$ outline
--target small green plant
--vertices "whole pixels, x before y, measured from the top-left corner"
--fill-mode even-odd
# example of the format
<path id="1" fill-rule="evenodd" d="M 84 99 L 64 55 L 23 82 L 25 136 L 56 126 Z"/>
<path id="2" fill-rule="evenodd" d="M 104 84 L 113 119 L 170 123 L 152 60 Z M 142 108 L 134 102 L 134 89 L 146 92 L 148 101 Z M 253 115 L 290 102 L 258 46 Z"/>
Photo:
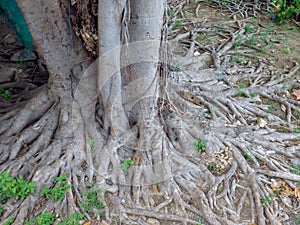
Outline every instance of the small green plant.
<path id="1" fill-rule="evenodd" d="M 3 225 L 10 225 L 15 221 L 15 217 L 9 217 L 4 223 Z"/>
<path id="2" fill-rule="evenodd" d="M 257 38 L 254 36 L 252 36 L 248 41 L 247 39 L 246 43 L 251 46 L 254 46 L 257 42 Z"/>
<path id="3" fill-rule="evenodd" d="M 91 137 L 88 137 L 87 139 L 88 145 L 89 143 L 91 153 L 94 153 L 95 152 L 94 141 Z"/>
<path id="4" fill-rule="evenodd" d="M 48 211 L 45 211 L 45 212 L 41 214 L 35 218 L 33 218 L 24 224 L 29 225 L 51 225 L 55 222 L 56 216 L 52 213 L 48 213 Z"/>
<path id="5" fill-rule="evenodd" d="M 235 49 L 242 44 L 243 40 L 243 36 L 240 34 L 238 34 L 236 38 L 236 40 L 233 44 L 234 49 Z"/>
<path id="6" fill-rule="evenodd" d="M 243 56 L 233 56 L 232 58 L 231 56 L 230 62 L 231 64 L 238 63 L 242 63 L 246 62 L 247 58 Z"/>
<path id="7" fill-rule="evenodd" d="M 242 81 L 239 85 L 238 83 L 237 93 L 235 94 L 239 97 L 251 97 L 242 90 L 245 89 L 247 86 L 247 84 L 243 82 Z"/>
<path id="8" fill-rule="evenodd" d="M 177 29 L 182 27 L 182 24 L 183 20 L 181 19 L 177 19 L 177 21 L 176 19 L 172 29 Z"/>
<path id="9" fill-rule="evenodd" d="M 24 65 L 24 60 L 21 59 L 17 61 L 17 64 L 20 65 Z"/>
<path id="10" fill-rule="evenodd" d="M 276 103 L 271 103 L 268 105 L 267 112 L 269 113 L 277 109 L 278 108 L 278 104 Z"/>
<path id="11" fill-rule="evenodd" d="M 178 139 L 178 137 L 176 133 L 174 133 L 173 137 L 176 142 Z"/>
<path id="12" fill-rule="evenodd" d="M 204 152 L 206 149 L 206 145 L 204 140 L 198 140 L 194 143 L 195 149 L 196 150 L 200 152 Z"/>
<path id="13" fill-rule="evenodd" d="M 291 50 L 289 46 L 286 46 L 284 49 L 284 51 L 286 54 L 290 54 L 291 52 Z"/>
<path id="14" fill-rule="evenodd" d="M 252 25 L 248 24 L 245 26 L 245 32 L 246 34 L 250 34 L 253 33 L 253 29 Z"/>
<path id="15" fill-rule="evenodd" d="M 175 15 L 175 11 L 173 9 L 169 9 L 168 8 L 167 13 L 169 17 L 173 17 Z"/>
<path id="16" fill-rule="evenodd" d="M 276 197 L 276 194 L 269 194 L 266 198 L 262 197 L 261 200 L 261 202 L 263 205 L 264 206 L 270 205 L 272 202 L 274 197 Z"/>
<path id="17" fill-rule="evenodd" d="M 283 22 L 284 19 L 288 19 L 292 17 L 293 15 L 297 16 L 300 15 L 300 1 L 298 0 L 290 0 L 292 1 L 286 0 L 273 0 L 272 3 L 274 7 L 274 11 L 276 15 L 274 19 L 279 23 Z"/>
<path id="18" fill-rule="evenodd" d="M 295 224 L 300 225 L 300 215 L 295 218 L 294 219 Z"/>
<path id="19" fill-rule="evenodd" d="M 295 128 L 292 130 L 296 133 L 300 133 L 300 128 Z"/>
<path id="20" fill-rule="evenodd" d="M 105 206 L 104 205 L 98 198 L 98 193 L 102 192 L 100 191 L 102 190 L 90 190 L 90 191 L 84 194 L 83 197 L 83 203 L 82 201 L 81 206 L 84 210 L 84 211 L 90 215 L 94 214 L 94 216 L 98 216 L 97 215 L 101 216 L 103 215 Z"/>
<path id="21" fill-rule="evenodd" d="M 41 191 L 40 193 L 41 195 L 45 195 L 46 198 L 52 199 L 56 201 L 63 200 L 67 192 L 71 187 L 72 186 L 68 184 L 66 177 L 69 175 L 65 174 L 63 176 L 53 178 L 57 181 L 57 182 L 55 186 L 53 188 L 49 189 L 44 186 Z"/>
<path id="22" fill-rule="evenodd" d="M 216 169 L 216 163 L 213 162 L 209 163 L 208 168 L 208 169 L 212 171 Z"/>
<path id="23" fill-rule="evenodd" d="M 4 89 L 5 88 L 0 88 L 0 93 L 3 98 L 7 100 L 11 97 L 11 95 L 9 91 Z"/>
<path id="24" fill-rule="evenodd" d="M 19 199 L 24 199 L 35 192 L 35 183 L 33 182 L 28 182 L 24 180 L 22 176 L 21 176 L 17 179 L 9 175 L 8 171 L 4 171 L 0 176 L 0 202 L 9 198 L 14 197 L 18 200 Z"/>
<path id="25" fill-rule="evenodd" d="M 217 192 L 220 193 L 223 191 L 223 188 L 220 184 L 217 189 Z"/>
<path id="26" fill-rule="evenodd" d="M 63 220 L 56 225 L 78 225 L 82 224 L 80 222 L 80 220 L 84 219 L 84 215 L 77 212 L 76 212 L 72 214 L 71 214 L 69 218 L 63 218 Z"/>
<path id="27" fill-rule="evenodd" d="M 298 166 L 290 167 L 291 172 L 295 174 L 300 174 L 300 165 L 296 165 Z"/>
<path id="28" fill-rule="evenodd" d="M 128 172 L 128 168 L 131 166 L 135 165 L 135 162 L 132 160 L 128 158 L 126 158 L 123 162 L 122 164 L 121 162 L 121 168 L 126 174 Z"/>

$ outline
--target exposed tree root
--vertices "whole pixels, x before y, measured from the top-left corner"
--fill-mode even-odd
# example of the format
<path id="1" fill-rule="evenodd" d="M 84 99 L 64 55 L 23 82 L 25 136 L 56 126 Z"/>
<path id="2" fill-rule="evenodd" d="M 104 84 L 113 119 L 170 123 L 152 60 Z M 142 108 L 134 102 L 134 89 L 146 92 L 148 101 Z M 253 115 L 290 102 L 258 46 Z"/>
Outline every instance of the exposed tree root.
<path id="1" fill-rule="evenodd" d="M 271 67 L 263 62 L 253 65 L 238 65 L 229 67 L 226 63 L 238 35 L 244 35 L 245 30 L 242 23 L 236 30 L 222 35 L 228 39 L 219 46 L 210 47 L 200 46 L 194 39 L 181 42 L 186 48 L 185 53 L 205 48 L 209 55 L 208 59 L 214 68 L 202 68 L 196 72 L 198 65 L 172 73 L 175 78 L 161 78 L 167 85 L 160 97 L 158 115 L 133 126 L 121 136 L 108 136 L 104 130 L 103 113 L 97 102 L 99 98 L 93 69 L 87 72 L 71 98 L 59 98 L 49 89 L 45 87 L 41 89 L 38 95 L 32 98 L 21 108 L 15 108 L 3 115 L 0 128 L 1 140 L 0 156 L 1 172 L 8 169 L 12 175 L 23 175 L 26 179 L 35 181 L 39 191 L 43 185 L 52 187 L 54 177 L 67 173 L 72 188 L 63 201 L 55 202 L 35 194 L 22 201 L 8 200 L 4 205 L 3 221 L 10 216 L 15 216 L 18 225 L 46 210 L 65 216 L 75 211 L 85 212 L 81 204 L 84 198 L 83 194 L 91 188 L 104 190 L 99 196 L 106 206 L 104 215 L 92 219 L 104 219 L 112 224 L 147 224 L 147 218 L 155 218 L 167 224 L 197 224 L 200 220 L 204 224 L 223 225 L 254 224 L 263 225 L 288 223 L 300 210 L 300 199 L 295 194 L 299 186 L 300 174 L 296 167 L 300 164 L 299 145 L 299 117 L 297 113 L 300 103 L 291 98 L 288 91 L 277 93 L 283 87 L 285 78 L 293 78 L 299 67 L 297 64 L 287 73 L 279 75 L 261 73 Z M 128 171 L 120 167 L 126 158 L 132 159 L 136 165 L 128 167 Z M 197 140 L 202 140 L 206 143 L 204 151 L 197 151 L 194 145 Z M 281 186 L 274 189 L 274 183 L 280 181 L 285 183 Z M 247 82 L 247 87 L 239 88 L 239 82 Z M 279 107 L 275 109 L 269 106 L 275 104 Z M 259 123 L 259 119 L 263 119 L 266 123 Z M 178 41 L 189 36 L 181 36 Z M 93 139 L 93 145 L 87 141 Z M 184 6 L 179 4 L 177 9 Z M 68 100 L 73 99 L 72 105 Z"/>

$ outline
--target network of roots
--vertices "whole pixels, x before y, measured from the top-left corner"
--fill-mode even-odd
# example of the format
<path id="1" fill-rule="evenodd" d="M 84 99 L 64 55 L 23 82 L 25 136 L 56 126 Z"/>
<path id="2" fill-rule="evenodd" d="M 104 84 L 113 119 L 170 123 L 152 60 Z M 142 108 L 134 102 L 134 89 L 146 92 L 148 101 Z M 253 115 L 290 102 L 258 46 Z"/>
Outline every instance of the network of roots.
<path id="1" fill-rule="evenodd" d="M 34 181 L 38 191 L 44 186 L 51 188 L 55 187 L 54 178 L 68 173 L 67 180 L 71 186 L 63 200 L 55 201 L 36 193 L 23 200 L 6 199 L 2 203 L 1 222 L 12 216 L 21 221 L 26 221 L 46 211 L 56 213 L 61 218 L 80 211 L 89 220 L 104 220 L 109 224 L 260 224 L 295 224 L 300 221 L 300 104 L 299 47 L 299 31 L 297 25 L 292 25 L 288 28 L 279 27 L 261 14 L 269 10 L 269 2 L 235 1 L 230 4 L 220 4 L 224 1 L 181 1 L 169 1 L 167 12 L 168 16 L 168 44 L 172 52 L 172 61 L 167 75 L 162 77 L 163 89 L 157 115 L 148 126 L 142 128 L 132 127 L 132 132 L 119 139 L 108 136 L 103 130 L 101 104 L 96 104 L 93 93 L 84 95 L 76 94 L 73 107 L 75 117 L 69 119 L 61 105 L 61 101 L 45 86 L 38 87 L 34 80 L 17 80 L 1 82 L 0 86 L 14 95 L 8 98 L 1 96 L 0 101 L 0 136 L 0 172 L 8 171 L 14 177 L 21 175 L 27 180 Z M 87 210 L 87 195 L 92 191 L 103 205 Z M 69 120 L 74 119 L 75 128 L 63 125 Z M 76 103 L 81 101 L 86 102 L 84 106 Z M 295 48 L 288 45 L 288 41 L 294 44 Z M 140 153 L 135 150 L 141 148 L 145 149 Z M 5 54 L 1 49 L 1 61 Z M 82 89 L 78 93 L 86 93 Z"/>

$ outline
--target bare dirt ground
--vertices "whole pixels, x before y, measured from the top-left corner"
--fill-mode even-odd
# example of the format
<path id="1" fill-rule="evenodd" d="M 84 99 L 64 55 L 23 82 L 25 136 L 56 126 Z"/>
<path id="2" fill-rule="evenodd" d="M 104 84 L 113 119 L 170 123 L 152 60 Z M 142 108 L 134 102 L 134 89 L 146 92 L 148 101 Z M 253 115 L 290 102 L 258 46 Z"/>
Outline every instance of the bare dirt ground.
<path id="1" fill-rule="evenodd" d="M 203 166 L 204 179 L 193 180 L 192 172 L 183 177 L 177 178 L 184 188 L 193 187 L 186 180 L 193 181 L 205 197 L 182 198 L 190 205 L 188 213 L 182 212 L 182 217 L 187 216 L 200 224 L 208 224 L 203 215 L 199 216 L 194 210 L 206 206 L 217 219 L 222 217 L 235 224 L 300 224 L 300 92 L 300 72 L 299 68 L 300 56 L 300 34 L 298 25 L 290 21 L 279 25 L 270 21 L 268 15 L 243 16 L 239 13 L 225 12 L 204 2 L 196 3 L 192 1 L 172 1 L 168 11 L 170 17 L 169 26 L 169 42 L 174 56 L 169 79 L 185 91 L 169 93 L 170 100 L 174 102 L 173 111 L 183 116 L 191 114 L 200 121 L 201 127 L 199 131 L 206 143 L 206 151 L 195 152 L 190 158 L 185 154 L 190 162 Z M 47 72 L 36 55 L 28 59 L 23 54 L 23 48 L 10 28 L 6 26 L 7 22 L 1 19 L 0 42 L 0 85 L 2 89 L 0 99 L 0 114 L 10 111 L 20 102 L 24 103 L 33 96 L 27 96 L 27 90 L 38 89 L 43 84 L 47 83 Z M 168 131 L 174 145 L 188 146 L 194 150 L 194 139 L 198 135 L 181 133 L 180 129 Z M 159 187 L 153 186 L 153 203 L 158 209 L 163 200 L 156 192 Z M 144 220 L 149 224 L 180 224 L 164 220 Z M 167 213 L 172 214 L 179 209 L 160 207 Z M 180 107 L 181 100 L 189 101 L 188 106 Z M 137 220 L 139 216 L 132 216 L 132 221 Z"/>

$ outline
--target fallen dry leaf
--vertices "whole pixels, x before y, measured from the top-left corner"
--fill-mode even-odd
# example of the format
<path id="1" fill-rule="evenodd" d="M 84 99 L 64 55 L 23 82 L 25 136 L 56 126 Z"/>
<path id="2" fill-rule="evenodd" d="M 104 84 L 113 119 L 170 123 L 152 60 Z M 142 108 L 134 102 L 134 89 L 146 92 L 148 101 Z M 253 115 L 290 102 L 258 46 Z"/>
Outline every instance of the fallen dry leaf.
<path id="1" fill-rule="evenodd" d="M 281 180 L 278 179 L 274 181 L 271 185 L 272 190 L 275 192 L 277 192 L 287 197 L 292 195 L 292 188 L 287 185 L 286 182 L 285 182 Z"/>
<path id="2" fill-rule="evenodd" d="M 263 128 L 268 124 L 267 121 L 261 118 L 258 118 L 257 121 L 257 125 L 258 123 L 259 127 Z"/>
<path id="3" fill-rule="evenodd" d="M 296 100 L 300 100 L 300 89 L 296 90 L 295 89 L 292 93 L 292 97 Z"/>
<path id="4" fill-rule="evenodd" d="M 84 225 L 91 225 L 92 223 L 92 221 L 88 221 L 83 224 Z"/>
<path id="5" fill-rule="evenodd" d="M 292 195 L 292 189 L 284 182 L 283 181 L 282 189 L 283 189 L 281 193 L 283 195 L 287 197 Z"/>
<path id="6" fill-rule="evenodd" d="M 274 191 L 279 192 L 281 189 L 282 185 L 282 181 L 280 180 L 275 180 L 271 185 L 273 191 L 276 192 Z"/>
<path id="7" fill-rule="evenodd" d="M 189 92 L 183 91 L 180 93 L 183 98 L 197 105 L 201 105 L 202 102 L 200 98 L 195 95 Z"/>

